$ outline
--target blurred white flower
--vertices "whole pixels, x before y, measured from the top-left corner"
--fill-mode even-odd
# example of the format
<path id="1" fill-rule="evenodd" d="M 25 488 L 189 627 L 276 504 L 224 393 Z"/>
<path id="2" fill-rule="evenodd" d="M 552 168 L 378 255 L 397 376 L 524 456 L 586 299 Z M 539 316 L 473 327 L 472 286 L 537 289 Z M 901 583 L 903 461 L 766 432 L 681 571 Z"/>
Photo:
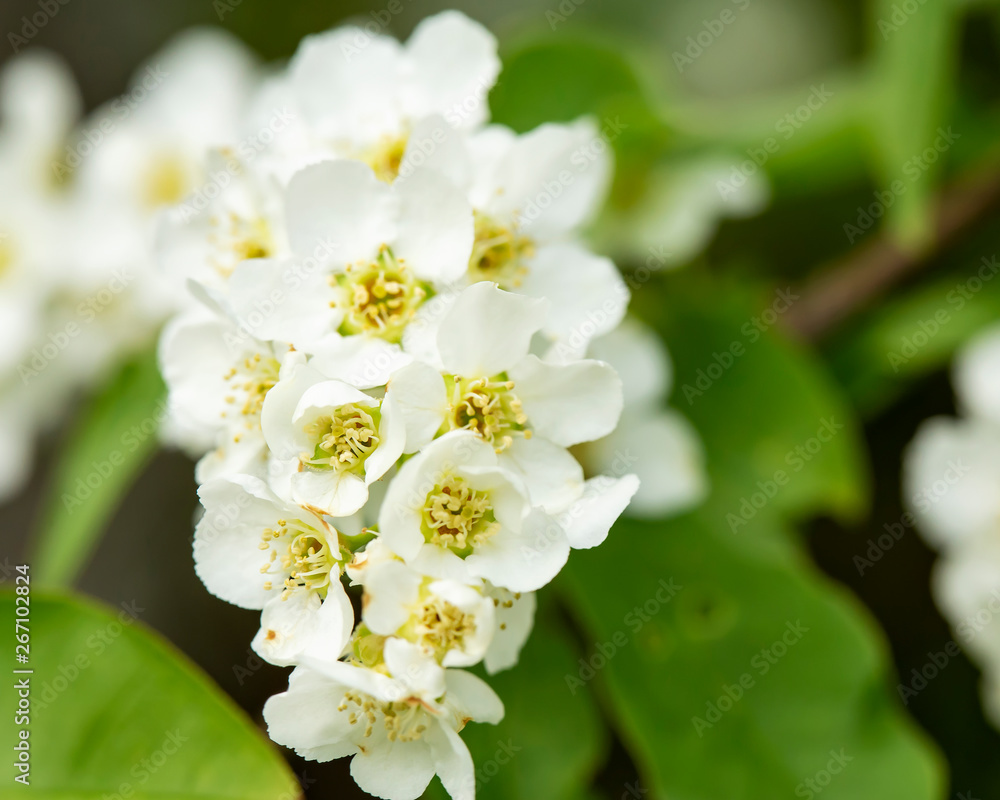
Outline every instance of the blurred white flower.
<path id="1" fill-rule="evenodd" d="M 993 327 L 974 338 L 956 358 L 954 380 L 958 408 L 966 415 L 960 419 L 934 418 L 924 422 L 905 454 L 903 478 L 906 500 L 925 538 L 942 552 L 933 576 L 934 595 L 944 614 L 956 632 L 958 639 L 983 667 L 983 702 L 995 725 L 1000 726 L 1000 696 L 996 688 L 1000 683 L 1000 405 L 997 376 L 1000 365 L 1000 328 Z"/>
<path id="2" fill-rule="evenodd" d="M 671 389 L 672 367 L 668 353 L 656 333 L 635 319 L 628 319 L 617 329 L 595 340 L 588 351 L 590 355 L 613 366 L 623 382 L 624 408 L 617 428 L 608 436 L 581 446 L 579 454 L 590 472 L 620 475 L 626 471 L 639 476 L 639 486 L 628 507 L 628 514 L 643 517 L 659 517 L 684 511 L 701 502 L 707 493 L 707 479 L 702 448 L 696 432 L 683 416 L 664 406 Z"/>

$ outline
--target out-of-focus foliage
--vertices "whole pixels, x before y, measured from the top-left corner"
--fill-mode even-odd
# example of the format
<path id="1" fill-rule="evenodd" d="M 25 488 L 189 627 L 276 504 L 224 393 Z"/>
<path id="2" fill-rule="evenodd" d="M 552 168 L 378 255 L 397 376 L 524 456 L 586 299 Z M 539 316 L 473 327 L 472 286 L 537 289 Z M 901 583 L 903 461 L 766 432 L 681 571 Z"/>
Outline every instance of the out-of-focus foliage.
<path id="1" fill-rule="evenodd" d="M 118 796 L 167 800 L 295 800 L 299 795 L 298 784 L 276 749 L 262 737 L 240 710 L 178 652 L 144 628 L 140 619 L 145 609 L 132 602 L 115 611 L 79 600 L 34 591 L 30 597 L 31 663 L 43 656 L 45 668 L 31 675 L 30 733 L 31 773 L 29 790 L 9 779 L 0 788 L 0 797 L 87 798 Z M 13 714 L 7 714 L 3 724 L 5 742 L 15 742 L 22 725 L 15 725 Z M 3 593 L 0 603 L 5 619 L 15 620 L 15 594 Z"/>
<path id="2" fill-rule="evenodd" d="M 92 399 L 78 420 L 65 445 L 58 447 L 59 461 L 49 490 L 33 563 L 37 580 L 50 585 L 70 585 L 85 564 L 121 498 L 158 448 L 157 427 L 163 415 L 164 389 L 154 353 L 150 353 L 124 366 L 116 378 Z"/>

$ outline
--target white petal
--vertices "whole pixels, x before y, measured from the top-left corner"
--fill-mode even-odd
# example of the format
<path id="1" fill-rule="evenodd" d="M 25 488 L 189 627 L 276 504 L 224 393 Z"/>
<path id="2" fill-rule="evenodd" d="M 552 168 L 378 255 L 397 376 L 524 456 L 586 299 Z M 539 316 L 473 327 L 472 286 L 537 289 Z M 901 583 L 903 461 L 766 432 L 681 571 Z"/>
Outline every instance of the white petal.
<path id="1" fill-rule="evenodd" d="M 494 589 L 494 595 L 501 599 L 501 603 L 496 609 L 496 630 L 485 656 L 485 668 L 490 675 L 512 667 L 517 663 L 520 652 L 527 640 L 533 627 L 536 605 L 536 596 L 534 592 L 523 593 L 517 597 L 503 589 Z M 510 607 L 505 606 L 506 601 L 513 603 Z"/>
<path id="2" fill-rule="evenodd" d="M 522 360 L 528 352 L 531 338 L 544 324 L 549 303 L 502 291 L 488 282 L 480 282 L 463 290 L 443 317 L 436 337 L 443 364 L 449 372 L 463 377 L 492 376 L 509 369 Z"/>
<path id="3" fill-rule="evenodd" d="M 396 237 L 397 198 L 386 185 L 378 180 L 369 166 L 357 161 L 339 160 L 310 165 L 292 177 L 287 190 L 287 210 L 290 244 L 299 257 L 315 253 L 319 246 L 329 252 L 328 261 L 339 265 L 372 260 L 377 256 L 380 246 L 394 241 Z"/>
<path id="4" fill-rule="evenodd" d="M 164 379 L 170 389 L 170 411 L 174 422 L 175 442 L 196 451 L 205 452 L 214 445 L 221 427 L 220 421 L 226 408 L 225 398 L 228 393 L 228 382 L 224 379 L 236 358 L 224 340 L 228 325 L 207 312 L 198 312 L 177 317 L 164 329 L 159 346 L 159 360 Z"/>
<path id="5" fill-rule="evenodd" d="M 460 721 L 472 721 L 498 724 L 504 718 L 504 707 L 501 700 L 487 683 L 472 673 L 461 670 L 452 669 L 446 671 L 447 696 L 446 701 L 461 717 Z"/>
<path id="6" fill-rule="evenodd" d="M 472 162 L 462 135 L 457 131 L 439 114 L 433 114 L 421 120 L 411 131 L 395 183 L 397 187 L 414 175 L 419 171 L 432 170 L 441 174 L 459 188 L 465 188 L 471 180 Z"/>
<path id="7" fill-rule="evenodd" d="M 590 340 L 615 329 L 623 319 L 630 299 L 629 290 L 611 259 L 595 255 L 576 243 L 560 243 L 541 247 L 530 261 L 527 274 L 517 290 L 529 296 L 550 299 L 550 309 L 543 331 L 573 353 L 578 358 L 584 355 Z"/>
<path id="8" fill-rule="evenodd" d="M 365 598 L 363 606 L 363 620 L 374 633 L 385 636 L 395 634 L 397 630 L 405 624 L 410 615 L 409 606 L 416 602 L 421 582 L 421 576 L 399 561 L 389 561 L 366 568 L 364 576 Z"/>
<path id="9" fill-rule="evenodd" d="M 401 109 L 398 97 L 402 71 L 401 48 L 395 40 L 384 36 L 372 36 L 357 27 L 345 27 L 304 38 L 289 66 L 293 89 L 297 103 L 305 118 L 323 134 L 334 139 L 346 139 L 361 143 L 372 143 L 380 136 L 398 134 L 401 122 Z"/>
<path id="10" fill-rule="evenodd" d="M 625 406 L 650 405 L 659 407 L 670 393 L 672 378 L 672 364 L 668 351 L 655 331 L 635 318 L 628 318 L 614 330 L 590 342 L 589 354 L 592 358 L 609 363 L 622 379 Z"/>
<path id="11" fill-rule="evenodd" d="M 334 333 L 319 340 L 313 345 L 310 365 L 328 377 L 343 381 L 359 389 L 367 389 L 385 385 L 393 373 L 410 363 L 413 359 L 401 350 L 399 346 L 374 337 L 362 336 L 344 336 Z"/>
<path id="12" fill-rule="evenodd" d="M 336 294 L 328 282 L 328 271 L 299 262 L 264 259 L 251 259 L 238 265 L 229 280 L 228 287 L 232 311 L 243 332 L 260 339 L 287 342 L 309 353 L 314 342 L 333 331 L 342 321 L 343 313 L 331 306 Z"/>
<path id="13" fill-rule="evenodd" d="M 397 371 L 392 377 L 387 388 L 387 394 L 394 397 L 406 427 L 406 444 L 404 452 L 413 453 L 419 450 L 432 440 L 444 422 L 448 411 L 447 397 L 444 379 L 439 371 L 421 362 L 415 362 Z"/>
<path id="14" fill-rule="evenodd" d="M 457 127 L 472 128 L 488 119 L 487 96 L 500 70 L 496 39 L 482 26 L 457 11 L 445 11 L 423 21 L 417 26 L 406 45 L 406 53 L 412 64 L 414 89 L 419 93 L 413 102 L 430 111 L 444 112 L 450 123 Z"/>
<path id="15" fill-rule="evenodd" d="M 434 700 L 445 693 L 445 672 L 434 658 L 417 645 L 397 637 L 390 637 L 384 643 L 384 660 L 392 677 L 403 685 L 407 695 L 412 694 L 428 700 Z M 396 699 L 402 700 L 407 699 L 402 696 Z"/>
<path id="16" fill-rule="evenodd" d="M 260 570 L 267 562 L 267 554 L 258 548 L 264 528 L 273 527 L 283 510 L 260 480 L 244 476 L 239 478 L 222 479 L 202 486 L 198 492 L 206 511 L 195 531 L 194 548 L 195 570 L 209 591 L 226 601 L 245 608 L 262 608 L 279 589 L 278 585 L 270 590 L 264 588 L 266 578 Z"/>
<path id="17" fill-rule="evenodd" d="M 403 181 L 394 183 L 393 189 L 399 200 L 398 232 L 394 240 L 394 254 L 420 278 L 438 284 L 448 284 L 461 278 L 467 270 L 474 240 L 474 225 L 472 211 L 461 190 L 445 177 L 432 170 L 419 170 Z"/>
<path id="18" fill-rule="evenodd" d="M 507 372 L 515 384 L 514 392 L 521 400 L 532 430 L 555 443 L 566 447 L 607 436 L 617 425 L 623 406 L 621 381 L 611 366 L 601 362 L 589 360 L 560 365 L 543 362 L 533 356 L 529 356 Z"/>
<path id="19" fill-rule="evenodd" d="M 385 800 L 417 800 L 423 793 L 436 772 L 428 743 L 422 738 L 412 742 L 390 742 L 386 739 L 373 736 L 364 746 L 365 750 L 354 757 L 351 763 L 351 775 L 361 789 L 370 794 Z"/>
<path id="20" fill-rule="evenodd" d="M 560 511 L 579 498 L 583 490 L 584 480 L 583 468 L 567 450 L 539 436 L 528 439 L 516 437 L 508 448 L 501 453 L 499 458 L 501 466 L 512 471 L 522 479 L 528 490 L 531 504 L 542 508 L 551 513 Z"/>
<path id="21" fill-rule="evenodd" d="M 253 649 L 268 662 L 280 666 L 292 666 L 304 653 L 316 658 L 335 660 L 340 657 L 350 637 L 354 622 L 353 610 L 342 585 L 337 581 L 331 587 L 326 599 L 322 601 L 315 592 L 300 589 L 290 592 L 286 597 L 278 596 L 269 601 L 263 610 L 260 630 L 252 642 Z"/>
<path id="22" fill-rule="evenodd" d="M 432 753 L 434 768 L 443 786 L 453 800 L 474 800 L 475 796 L 476 780 L 473 761 L 470 752 L 457 732 L 448 726 L 442 724 L 433 726 L 426 732 L 425 737 Z"/>
<path id="23" fill-rule="evenodd" d="M 650 411 L 626 409 L 617 428 L 610 436 L 585 446 L 585 457 L 593 472 L 619 475 L 627 471 L 635 473 L 641 483 L 628 509 L 631 516 L 652 518 L 683 511 L 701 502 L 709 489 L 703 449 L 697 434 L 686 419 L 672 410 Z"/>
<path id="24" fill-rule="evenodd" d="M 368 486 L 383 477 L 403 453 L 406 441 L 406 423 L 397 404 L 395 395 L 386 394 L 380 406 L 381 418 L 378 433 L 380 440 L 376 450 L 368 456 L 365 462 L 365 481 Z"/>
<path id="25" fill-rule="evenodd" d="M 611 148 L 602 138 L 595 125 L 585 120 L 570 125 L 547 124 L 517 138 L 498 168 L 497 181 L 500 189 L 489 210 L 498 216 L 512 216 L 518 221 L 521 232 L 539 241 L 550 240 L 578 228 L 597 212 L 607 190 L 611 173 Z"/>
<path id="26" fill-rule="evenodd" d="M 559 517 L 559 521 L 564 527 L 571 546 L 577 549 L 585 549 L 594 547 L 600 544 L 606 539 L 611 527 L 625 509 L 639 488 L 639 479 L 634 475 L 629 474 L 619 478 L 601 476 L 588 480 L 584 490 L 584 496 Z"/>
<path id="27" fill-rule="evenodd" d="M 488 580 L 495 585 L 517 592 L 535 591 L 550 582 L 565 564 L 568 558 L 570 546 L 565 532 L 558 522 L 540 509 L 535 509 L 525 518 L 521 531 L 513 531 L 507 527 L 476 548 L 476 552 L 465 559 L 466 564 L 473 573 Z"/>
<path id="28" fill-rule="evenodd" d="M 359 511 L 368 500 L 368 492 L 364 479 L 352 473 L 337 471 L 333 469 L 314 469 L 306 468 L 293 476 L 291 484 L 293 496 L 297 502 L 305 506 L 316 509 L 327 515 L 334 517 L 342 517 L 349 516 Z"/>
<path id="29" fill-rule="evenodd" d="M 282 745 L 293 748 L 301 756 L 309 760 L 328 761 L 355 753 L 358 749 L 350 739 L 358 727 L 348 722 L 350 711 L 339 712 L 337 708 L 344 696 L 345 687 L 338 682 L 314 670 L 299 666 L 293 671 L 289 680 L 289 689 L 285 692 L 271 697 L 264 706 L 263 713 L 270 738 Z"/>
<path id="30" fill-rule="evenodd" d="M 261 427 L 268 446 L 278 459 L 285 460 L 296 458 L 305 450 L 310 450 L 311 443 L 295 420 L 296 411 L 303 396 L 309 388 L 325 382 L 324 376 L 307 364 L 296 364 L 287 371 L 283 371 L 278 382 L 266 395 L 261 413 Z"/>

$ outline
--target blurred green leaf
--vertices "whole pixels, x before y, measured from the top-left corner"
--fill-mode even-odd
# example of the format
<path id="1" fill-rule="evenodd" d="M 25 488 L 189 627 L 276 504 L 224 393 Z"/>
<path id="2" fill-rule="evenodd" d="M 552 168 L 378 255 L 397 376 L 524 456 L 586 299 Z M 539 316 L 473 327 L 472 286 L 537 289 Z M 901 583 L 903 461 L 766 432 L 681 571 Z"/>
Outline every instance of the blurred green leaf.
<path id="1" fill-rule="evenodd" d="M 511 49 L 504 57 L 504 67 L 498 83 L 490 95 L 490 107 L 494 121 L 508 126 L 519 132 L 524 132 L 547 122 L 567 122 L 588 114 L 599 114 L 608 103 L 642 94 L 640 84 L 630 64 L 613 46 L 580 39 L 542 40 Z"/>
<path id="2" fill-rule="evenodd" d="M 477 777 L 476 797 L 480 800 L 539 797 L 548 800 L 578 800 L 585 792 L 603 761 L 607 743 L 606 730 L 590 691 L 586 688 L 570 693 L 565 677 L 578 673 L 577 654 L 563 626 L 553 619 L 550 610 L 540 608 L 533 632 L 515 668 L 487 678 L 505 704 L 505 718 L 498 726 L 472 725 L 464 729 L 462 735 L 473 756 Z M 447 796 L 436 780 L 425 797 L 444 800 Z"/>
<path id="3" fill-rule="evenodd" d="M 899 398 L 915 381 L 947 366 L 957 350 L 982 329 L 1000 319 L 1000 281 L 979 281 L 975 271 L 984 265 L 980 263 L 966 275 L 937 280 L 883 304 L 830 345 L 831 367 L 860 409 L 869 417 L 882 411 Z"/>
<path id="4" fill-rule="evenodd" d="M 35 544 L 33 563 L 38 582 L 49 585 L 64 586 L 73 583 L 96 546 L 118 503 L 158 448 L 157 427 L 163 412 L 165 391 L 158 369 L 155 352 L 149 352 L 123 368 L 116 378 L 97 395 L 79 417 L 66 445 L 60 449 L 58 462 L 44 507 L 45 511 Z"/>
<path id="5" fill-rule="evenodd" d="M 644 784 L 654 796 L 704 800 L 745 800 L 819 796 L 827 800 L 880 800 L 885 797 L 932 800 L 945 797 L 942 767 L 934 751 L 904 718 L 889 682 L 886 653 L 879 633 L 856 602 L 804 564 L 791 564 L 737 545 L 718 507 L 711 506 L 668 524 L 622 521 L 599 549 L 572 554 L 563 585 L 591 645 L 577 676 L 582 685 L 595 675 L 607 690 L 606 709 L 640 769 Z"/>
<path id="6" fill-rule="evenodd" d="M 700 275 L 672 275 L 657 289 L 640 287 L 633 290 L 633 308 L 660 328 L 674 361 L 675 377 L 672 404 L 691 419 L 703 440 L 707 455 L 712 493 L 706 504 L 743 531 L 758 527 L 762 537 L 773 537 L 775 527 L 758 524 L 770 517 L 798 517 L 827 512 L 849 519 L 861 514 L 869 503 L 868 466 L 860 429 L 852 408 L 816 357 L 780 332 L 780 314 L 798 300 L 788 287 L 754 291 L 733 282 Z M 770 496 L 762 509 L 755 509 L 762 493 Z"/>
<path id="7" fill-rule="evenodd" d="M 30 670 L 30 687 L 30 789 L 26 794 L 39 798 L 91 800 L 116 796 L 165 800 L 292 800 L 300 796 L 298 785 L 282 758 L 227 697 L 179 653 L 136 621 L 144 609 L 127 602 L 117 611 L 68 596 L 47 595 L 35 590 L 30 597 Z M 4 714 L 3 739 L 10 748 L 24 727 L 15 723 L 13 713 Z M 23 797 L 26 791 L 8 776 L 0 788 L 0 798 Z M 4 619 L 15 620 L 15 595 L 6 592 L 0 598 Z"/>
<path id="8" fill-rule="evenodd" d="M 949 133 L 945 121 L 952 94 L 958 39 L 958 23 L 963 7 L 949 0 L 925 0 L 920 3 L 903 4 L 895 0 L 876 0 L 871 5 L 870 34 L 874 50 L 872 68 L 873 90 L 870 97 L 871 128 L 876 167 L 882 188 L 898 195 L 886 212 L 889 227 L 903 244 L 915 247 L 925 244 L 932 231 L 930 224 L 933 197 L 942 160 L 954 142 L 954 134 Z M 893 190 L 893 184 L 904 187 L 902 191 Z"/>

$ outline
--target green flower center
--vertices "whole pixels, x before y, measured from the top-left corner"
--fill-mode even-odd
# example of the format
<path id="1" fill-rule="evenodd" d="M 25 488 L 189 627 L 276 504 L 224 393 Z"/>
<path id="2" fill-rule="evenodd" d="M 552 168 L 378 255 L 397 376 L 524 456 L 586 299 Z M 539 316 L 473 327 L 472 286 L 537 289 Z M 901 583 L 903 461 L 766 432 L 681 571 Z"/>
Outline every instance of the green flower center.
<path id="1" fill-rule="evenodd" d="M 528 419 L 523 410 L 522 402 L 514 392 L 515 385 L 503 373 L 492 378 L 463 379 L 457 376 L 446 376 L 444 380 L 452 382 L 450 401 L 450 412 L 446 421 L 447 429 L 453 430 L 462 429 L 472 431 L 493 446 L 498 453 L 509 447 L 515 434 L 530 438 L 531 432 L 527 427 Z"/>
<path id="2" fill-rule="evenodd" d="M 280 567 L 288 576 L 284 582 L 283 599 L 287 599 L 289 592 L 301 588 L 318 592 L 325 597 L 334 576 L 339 577 L 339 564 L 325 534 L 300 520 L 278 519 L 275 528 L 263 529 L 260 546 L 260 550 L 270 550 L 269 560 L 261 567 L 261 574 L 270 574 L 279 560 L 278 550 L 273 547 L 274 540 L 288 537 L 288 549 L 280 558 Z M 268 579 L 263 586 L 267 590 L 272 589 L 272 582 Z"/>
<path id="3" fill-rule="evenodd" d="M 514 228 L 500 224 L 489 217 L 477 211 L 474 215 L 475 225 L 475 240 L 469 264 L 470 279 L 474 282 L 483 281 L 491 281 L 496 283 L 503 289 L 509 290 L 520 285 L 528 270 L 525 260 L 534 255 L 534 244 L 530 239 L 519 234 Z"/>
<path id="4" fill-rule="evenodd" d="M 343 335 L 369 334 L 397 344 L 401 340 L 403 331 L 427 296 L 427 288 L 417 280 L 403 262 L 396 259 L 390 248 L 384 245 L 375 261 L 348 265 L 344 272 L 331 275 L 330 284 L 339 289 L 340 297 L 332 303 L 345 311 L 345 318 L 338 330 Z"/>
<path id="5" fill-rule="evenodd" d="M 225 398 L 228 408 L 222 413 L 227 417 L 234 413 L 245 418 L 247 429 L 252 429 L 259 426 L 259 418 L 267 393 L 277 384 L 280 367 L 279 361 L 271 356 L 266 356 L 256 353 L 235 366 L 224 376 L 224 380 L 229 384 L 230 392 Z M 233 438 L 237 443 L 241 436 L 238 432 Z"/>
<path id="6" fill-rule="evenodd" d="M 493 512 L 491 498 L 487 492 L 473 489 L 460 477 L 452 476 L 434 488 L 427 496 L 422 512 L 422 531 L 427 542 L 447 548 L 463 558 L 471 554 L 476 546 L 480 545 L 493 535 L 499 527 Z"/>
<path id="7" fill-rule="evenodd" d="M 306 435 L 317 443 L 311 457 L 305 457 L 301 460 L 309 466 L 334 469 L 340 472 L 360 472 L 368 456 L 378 447 L 380 440 L 378 433 L 381 416 L 379 409 L 352 404 L 345 404 L 329 415 L 319 417 L 304 427 Z"/>

